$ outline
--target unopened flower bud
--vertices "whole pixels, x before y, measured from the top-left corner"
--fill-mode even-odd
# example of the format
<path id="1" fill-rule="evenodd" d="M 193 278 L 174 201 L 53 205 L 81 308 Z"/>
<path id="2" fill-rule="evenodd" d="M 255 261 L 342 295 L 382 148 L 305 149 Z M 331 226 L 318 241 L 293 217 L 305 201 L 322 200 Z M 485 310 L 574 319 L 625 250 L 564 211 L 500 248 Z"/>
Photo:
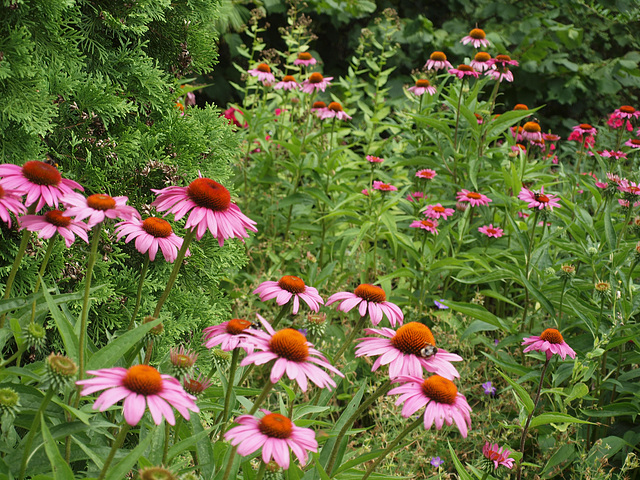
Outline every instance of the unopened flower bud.
<path id="1" fill-rule="evenodd" d="M 148 467 L 139 471 L 140 480 L 178 480 L 176 476 L 170 471 L 162 467 Z"/>
<path id="2" fill-rule="evenodd" d="M 231 357 L 231 352 L 224 351 L 219 348 L 212 348 L 210 350 L 212 358 L 212 362 L 219 371 L 228 367 Z"/>
<path id="3" fill-rule="evenodd" d="M 190 374 L 198 356 L 198 354 L 188 349 L 186 351 L 181 344 L 180 349 L 174 348 L 170 348 L 170 360 L 172 367 L 172 375 L 179 379 L 181 379 Z"/>
<path id="4" fill-rule="evenodd" d="M 46 330 L 40 325 L 36 323 L 31 323 L 24 329 L 23 333 L 26 344 L 28 348 L 32 348 L 37 351 L 41 351 L 45 348 L 46 344 Z"/>
<path id="5" fill-rule="evenodd" d="M 10 388 L 0 388 L 0 417 L 2 417 L 5 413 L 14 417 L 20 406 L 20 399 L 19 394 Z"/>
<path id="6" fill-rule="evenodd" d="M 52 388 L 59 390 L 63 390 L 68 386 L 73 384 L 78 368 L 74 361 L 68 357 L 61 354 L 50 353 L 45 362 L 46 374 L 43 382 Z"/>

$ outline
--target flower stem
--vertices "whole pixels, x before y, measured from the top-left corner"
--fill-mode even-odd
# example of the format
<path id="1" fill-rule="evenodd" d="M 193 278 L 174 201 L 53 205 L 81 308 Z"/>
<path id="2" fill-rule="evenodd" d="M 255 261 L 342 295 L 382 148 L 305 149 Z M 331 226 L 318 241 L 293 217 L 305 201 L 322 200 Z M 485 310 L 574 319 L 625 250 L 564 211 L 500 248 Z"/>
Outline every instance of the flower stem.
<path id="1" fill-rule="evenodd" d="M 104 463 L 103 467 L 99 475 L 98 480 L 103 480 L 105 477 L 109 467 L 114 458 L 116 453 L 123 444 L 130 427 L 125 421 L 120 429 L 120 431 L 114 442 L 107 458 Z"/>
<path id="2" fill-rule="evenodd" d="M 256 476 L 255 480 L 262 480 L 262 479 L 264 476 L 266 469 L 266 464 L 263 460 L 260 465 L 259 469 Z"/>
<path id="3" fill-rule="evenodd" d="M 559 303 L 558 326 L 560 330 L 562 326 L 562 319 L 563 299 L 564 297 L 567 280 L 566 276 L 563 280 L 560 299 Z"/>
<path id="4" fill-rule="evenodd" d="M 52 251 L 57 239 L 58 235 L 57 232 L 49 241 L 45 255 L 40 266 L 38 278 L 36 282 L 36 286 L 34 288 L 34 294 L 38 292 L 40 287 L 41 281 L 45 271 L 52 252 Z M 36 301 L 35 297 L 32 306 L 32 311 L 31 315 L 30 324 L 34 322 L 36 310 Z"/>
<path id="5" fill-rule="evenodd" d="M 395 440 L 390 443 L 385 450 L 381 453 L 373 464 L 369 467 L 364 475 L 361 480 L 366 480 L 372 474 L 375 469 L 390 452 L 401 442 L 404 437 L 424 422 L 422 416 L 418 416 L 415 421 L 408 426 L 397 436 Z"/>
<path id="6" fill-rule="evenodd" d="M 457 109 L 456 116 L 456 120 L 454 136 L 454 151 L 457 152 L 458 142 L 458 132 L 459 124 L 460 112 L 464 83 L 464 77 L 461 82 Z M 455 174 L 455 155 L 454 157 L 454 176 L 453 183 L 456 183 Z"/>
<path id="7" fill-rule="evenodd" d="M 350 333 L 347 339 L 343 343 L 338 351 L 334 356 L 331 362 L 334 366 L 341 357 L 345 351 L 352 343 L 356 335 L 360 333 L 369 315 L 361 316 L 356 325 Z"/>
<path id="8" fill-rule="evenodd" d="M 525 454 L 524 450 L 526 437 L 528 430 L 530 424 L 540 398 L 542 388 L 546 371 L 548 366 L 550 362 L 550 357 L 548 357 L 543 367 L 541 374 L 540 382 L 537 391 L 535 399 L 533 408 L 528 417 L 525 424 L 521 438 L 520 445 L 520 451 L 522 454 L 521 460 L 518 464 L 516 474 L 516 480 L 520 480 L 521 476 L 521 469 Z"/>
<path id="9" fill-rule="evenodd" d="M 143 265 L 140 272 L 140 278 L 139 280 L 135 307 L 129 324 L 126 330 L 130 330 L 133 328 L 137 314 L 139 310 L 143 285 L 145 280 L 150 260 L 148 253 L 145 257 Z"/>
<path id="10" fill-rule="evenodd" d="M 29 230 L 25 229 L 22 236 L 21 242 L 9 275 L 5 288 L 3 299 L 8 299 L 10 296 L 14 280 L 27 247 L 31 234 Z M 3 313 L 0 317 L 0 329 L 4 327 L 6 313 Z M 30 211 L 35 204 L 29 207 L 28 213 L 34 213 Z"/>
<path id="11" fill-rule="evenodd" d="M 222 427 L 220 431 L 220 440 L 222 440 L 225 432 L 227 428 L 225 428 L 228 417 L 231 395 L 233 388 L 239 355 L 239 348 L 235 348 L 232 353 L 232 357 L 230 362 L 230 366 L 227 386 L 227 390 L 225 393 L 225 397 L 223 410 L 222 417 Z"/>
<path id="12" fill-rule="evenodd" d="M 171 431 L 171 427 L 169 423 L 165 422 L 164 442 L 163 446 L 162 465 L 166 464 L 166 460 L 168 455 L 169 442 Z"/>
<path id="13" fill-rule="evenodd" d="M 29 458 L 33 452 L 31 448 L 34 438 L 39 429 L 41 420 L 48 404 L 54 395 L 54 388 L 49 388 L 43 399 L 39 408 L 35 415 L 24 445 L 23 454 L 20 467 L 19 480 L 23 480 Z"/>
<path id="14" fill-rule="evenodd" d="M 538 218 L 540 210 L 536 209 L 533 222 L 531 233 L 529 240 L 528 252 L 526 257 L 525 272 L 525 277 L 528 281 L 530 274 L 530 270 L 529 272 L 531 258 L 533 247 L 534 236 Z M 523 331 L 526 319 L 528 309 L 529 299 L 529 291 L 525 284 L 525 299 L 522 318 L 521 323 L 521 331 Z M 532 325 L 533 319 L 532 317 L 529 327 L 530 331 L 534 325 Z"/>

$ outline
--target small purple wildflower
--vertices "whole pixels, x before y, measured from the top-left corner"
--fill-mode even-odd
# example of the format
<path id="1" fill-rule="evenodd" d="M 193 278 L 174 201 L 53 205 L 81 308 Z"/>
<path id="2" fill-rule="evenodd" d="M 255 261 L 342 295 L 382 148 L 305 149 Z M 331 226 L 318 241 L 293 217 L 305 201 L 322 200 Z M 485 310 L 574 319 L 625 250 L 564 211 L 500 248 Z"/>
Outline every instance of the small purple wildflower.
<path id="1" fill-rule="evenodd" d="M 496 387 L 493 387 L 491 381 L 487 381 L 487 382 L 482 384 L 481 386 L 482 386 L 486 395 L 495 396 L 497 392 Z"/>
<path id="2" fill-rule="evenodd" d="M 433 467 L 439 468 L 444 462 L 439 456 L 435 457 L 432 457 L 430 462 Z"/>
<path id="3" fill-rule="evenodd" d="M 434 303 L 438 309 L 444 310 L 445 309 L 449 309 L 449 307 L 441 303 L 441 301 L 445 301 L 444 299 L 440 299 L 440 301 L 436 300 L 434 300 Z"/>

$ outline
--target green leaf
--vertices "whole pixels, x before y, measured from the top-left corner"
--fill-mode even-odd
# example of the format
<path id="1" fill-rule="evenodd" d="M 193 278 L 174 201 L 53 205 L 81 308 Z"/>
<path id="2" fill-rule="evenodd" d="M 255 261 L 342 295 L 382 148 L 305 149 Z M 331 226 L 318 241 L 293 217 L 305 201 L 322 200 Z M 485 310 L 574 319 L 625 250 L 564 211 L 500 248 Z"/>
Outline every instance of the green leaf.
<path id="1" fill-rule="evenodd" d="M 78 359 L 78 338 L 75 333 L 72 322 L 64 315 L 59 306 L 55 304 L 53 298 L 48 292 L 47 286 L 41 276 L 39 276 L 42 286 L 42 292 L 49 309 L 62 339 L 68 357 L 74 359 Z"/>
<path id="2" fill-rule="evenodd" d="M 317 473 L 319 473 L 321 479 L 324 480 L 330 480 L 330 479 L 329 475 L 328 475 L 320 464 L 318 460 L 318 455 L 314 455 L 314 464 L 316 468 Z"/>
<path id="3" fill-rule="evenodd" d="M 448 440 L 448 446 L 451 456 L 453 462 L 457 472 L 460 480 L 472 480 L 472 477 L 468 473 L 465 468 L 460 461 Z"/>
<path id="4" fill-rule="evenodd" d="M 214 451 L 212 442 L 208 440 L 196 442 L 196 451 L 199 462 L 199 468 L 203 478 L 208 479 L 212 477 L 215 465 L 214 464 Z M 197 436 L 204 431 L 199 415 L 191 415 L 190 420 L 190 424 L 193 432 L 193 436 Z"/>
<path id="5" fill-rule="evenodd" d="M 575 453 L 575 446 L 570 444 L 560 447 L 552 456 L 544 467 L 540 473 L 540 477 L 543 477 L 545 473 L 549 471 L 558 465 L 574 457 Z"/>
<path id="6" fill-rule="evenodd" d="M 569 404 L 572 400 L 584 397 L 589 393 L 589 387 L 585 384 L 580 382 L 574 385 L 571 391 L 567 397 L 564 401 L 565 405 Z"/>
<path id="7" fill-rule="evenodd" d="M 150 444 L 153 436 L 152 435 L 148 435 L 116 465 L 109 468 L 106 478 L 108 480 L 121 480 L 126 477 L 130 470 L 133 468 Z"/>
<path id="8" fill-rule="evenodd" d="M 45 419 L 43 413 L 41 413 L 41 428 L 44 441 L 44 445 L 46 453 L 52 468 L 53 476 L 54 480 L 74 480 L 74 474 L 70 467 L 59 452 L 57 444 L 46 425 Z"/>
<path id="9" fill-rule="evenodd" d="M 531 421 L 530 426 L 532 428 L 539 426 L 544 425 L 555 423 L 569 423 L 590 424 L 594 424 L 588 421 L 579 419 L 567 414 L 553 412 L 551 413 L 544 413 L 540 415 L 533 417 Z"/>
<path id="10" fill-rule="evenodd" d="M 501 329 L 508 330 L 502 323 L 498 317 L 489 312 L 482 306 L 470 303 L 456 302 L 449 300 L 441 300 L 441 302 L 452 309 L 470 317 L 477 319 Z"/>
<path id="11" fill-rule="evenodd" d="M 610 250 L 613 251 L 616 245 L 616 234 L 613 225 L 611 217 L 612 202 L 609 201 L 606 206 L 605 210 L 604 221 L 605 233 Z"/>
<path id="12" fill-rule="evenodd" d="M 534 403 L 529 394 L 525 389 L 499 370 L 497 371 L 513 389 L 515 393 L 520 400 L 521 404 L 525 407 L 529 415 L 534 409 Z"/>
<path id="13" fill-rule="evenodd" d="M 206 440 L 209 444 L 210 442 L 208 437 L 209 433 L 216 427 L 212 427 L 208 429 L 198 432 L 198 433 L 176 443 L 168 450 L 167 458 L 168 458 L 167 462 L 170 463 L 173 458 L 180 453 L 189 449 L 194 445 L 196 445 L 201 439 L 206 438 Z"/>
<path id="14" fill-rule="evenodd" d="M 473 334 L 478 332 L 485 331 L 493 331 L 498 330 L 498 327 L 479 320 L 475 320 L 461 335 L 460 340 L 463 340 Z"/>

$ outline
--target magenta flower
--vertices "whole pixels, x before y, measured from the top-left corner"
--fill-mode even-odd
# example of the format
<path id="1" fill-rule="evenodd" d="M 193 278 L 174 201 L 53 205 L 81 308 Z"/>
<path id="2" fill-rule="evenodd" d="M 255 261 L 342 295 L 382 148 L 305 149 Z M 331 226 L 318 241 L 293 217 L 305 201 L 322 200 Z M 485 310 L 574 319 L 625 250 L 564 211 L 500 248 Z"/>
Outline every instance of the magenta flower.
<path id="1" fill-rule="evenodd" d="M 431 95 L 435 95 L 437 91 L 436 88 L 431 85 L 429 80 L 425 79 L 417 79 L 414 86 L 408 88 L 408 91 L 412 92 L 415 96 L 421 96 L 425 93 L 429 93 Z"/>
<path id="2" fill-rule="evenodd" d="M 324 92 L 329 85 L 333 77 L 323 77 L 319 72 L 315 72 L 310 75 L 308 79 L 303 82 L 301 89 L 302 92 L 311 94 L 315 92 L 320 91 Z"/>
<path id="3" fill-rule="evenodd" d="M 519 199 L 528 203 L 528 208 L 537 208 L 541 210 L 547 207 L 551 210 L 555 207 L 560 207 L 559 201 L 559 197 L 551 194 L 544 194 L 544 187 L 541 187 L 540 193 L 531 191 L 523 186 L 518 196 Z"/>
<path id="4" fill-rule="evenodd" d="M 389 375 L 391 379 L 406 375 L 421 377 L 424 369 L 450 379 L 460 377 L 458 372 L 451 362 L 463 360 L 460 356 L 436 347 L 435 339 L 431 331 L 426 325 L 416 322 L 409 322 L 401 327 L 396 331 L 388 328 L 376 329 L 365 329 L 366 333 L 381 335 L 387 338 L 367 337 L 359 339 L 360 343 L 356 347 L 356 357 L 363 356 L 378 356 L 372 367 L 372 371 L 376 370 L 382 365 L 389 365 Z M 435 347 L 427 351 L 428 346 Z"/>
<path id="5" fill-rule="evenodd" d="M 363 189 L 361 192 L 361 194 L 365 196 L 369 196 L 369 192 L 368 189 Z"/>
<path id="6" fill-rule="evenodd" d="M 229 122 L 229 124 L 233 124 L 239 128 L 248 128 L 248 124 L 245 120 L 244 123 L 240 123 L 237 114 L 239 114 L 241 119 L 243 119 L 243 112 L 237 108 L 231 107 L 224 111 L 224 113 L 220 116 L 224 116 Z"/>
<path id="7" fill-rule="evenodd" d="M 179 220 L 188 213 L 190 213 L 184 228 L 196 228 L 196 237 L 199 241 L 208 229 L 214 237 L 218 239 L 219 245 L 223 246 L 225 240 L 231 238 L 243 239 L 248 237 L 247 229 L 257 233 L 256 222 L 245 216 L 235 204 L 231 202 L 229 191 L 222 185 L 208 178 L 200 177 L 190 183 L 188 187 L 171 186 L 160 190 L 151 189 L 159 196 L 152 204 L 160 212 L 167 211 L 174 214 L 176 220 Z"/>
<path id="8" fill-rule="evenodd" d="M 445 423 L 450 426 L 454 423 L 462 436 L 466 439 L 471 423 L 471 409 L 464 395 L 460 394 L 452 381 L 439 375 L 433 375 L 425 379 L 421 376 L 403 375 L 395 378 L 401 385 L 389 391 L 388 395 L 401 394 L 394 404 L 398 405 L 403 404 L 402 416 L 408 418 L 421 408 L 425 406 L 424 419 L 424 426 L 428 431 L 435 422 L 436 429 L 440 430 Z"/>
<path id="9" fill-rule="evenodd" d="M 423 220 L 415 220 L 410 224 L 410 228 L 418 228 L 426 230 L 435 235 L 438 235 L 438 229 L 437 231 L 438 224 L 437 220 L 433 219 L 425 219 Z"/>
<path id="10" fill-rule="evenodd" d="M 265 464 L 270 462 L 272 458 L 282 469 L 288 469 L 290 464 L 290 455 L 289 448 L 295 454 L 301 464 L 305 465 L 308 460 L 308 451 L 317 452 L 318 446 L 313 429 L 298 427 L 288 418 L 280 414 L 261 409 L 264 414 L 261 420 L 251 415 L 241 415 L 234 420 L 239 426 L 234 427 L 225 433 L 224 438 L 234 446 L 238 447 L 237 452 L 243 456 L 248 456 L 262 447 L 262 458 Z"/>
<path id="11" fill-rule="evenodd" d="M 294 65 L 303 65 L 305 66 L 314 65 L 318 62 L 317 61 L 309 52 L 302 52 L 298 53 L 297 58 L 294 62 Z"/>
<path id="12" fill-rule="evenodd" d="M 584 123 L 573 127 L 573 132 L 582 136 L 582 135 L 586 135 L 595 136 L 597 133 L 597 129 L 589 124 Z"/>
<path id="13" fill-rule="evenodd" d="M 304 281 L 296 276 L 291 276 L 287 275 L 282 277 L 279 281 L 266 281 L 259 285 L 252 293 L 260 295 L 260 300 L 264 302 L 271 299 L 276 298 L 277 304 L 281 306 L 290 302 L 293 298 L 292 311 L 293 315 L 298 314 L 300 299 L 304 301 L 309 307 L 313 311 L 317 313 L 319 310 L 319 305 L 324 303 L 316 288 L 305 285 Z"/>
<path id="14" fill-rule="evenodd" d="M 248 353 L 253 353 L 254 349 L 253 343 L 248 339 L 250 330 L 253 325 L 250 321 L 242 319 L 233 319 L 221 324 L 207 327 L 203 331 L 203 340 L 206 340 L 204 344 L 209 349 L 219 345 L 222 351 L 231 351 L 238 347 L 242 348 Z"/>
<path id="15" fill-rule="evenodd" d="M 504 80 L 508 82 L 513 82 L 514 78 L 512 72 L 507 68 L 500 68 L 498 69 L 491 69 L 485 72 L 485 75 L 490 76 L 494 80 L 500 82 Z"/>
<path id="16" fill-rule="evenodd" d="M 500 228 L 496 227 L 495 226 L 494 228 L 492 224 L 487 225 L 478 228 L 478 232 L 486 234 L 489 237 L 499 238 L 504 235 L 503 234 L 504 230 Z"/>
<path id="17" fill-rule="evenodd" d="M 629 139 L 623 144 L 625 145 L 634 148 L 640 148 L 640 139 Z"/>
<path id="18" fill-rule="evenodd" d="M 39 231 L 39 238 L 48 239 L 58 233 L 64 238 L 67 249 L 75 242 L 75 234 L 88 243 L 88 237 L 87 232 L 89 228 L 87 224 L 70 218 L 66 216 L 59 210 L 51 210 L 42 215 L 26 215 L 19 218 L 21 229 L 25 228 L 30 231 Z"/>
<path id="19" fill-rule="evenodd" d="M 116 226 L 115 230 L 118 242 L 125 234 L 127 243 L 135 238 L 135 247 L 141 254 L 149 253 L 149 259 L 154 262 L 158 248 L 160 248 L 166 261 L 172 263 L 177 259 L 178 250 L 183 246 L 183 239 L 174 233 L 170 224 L 165 220 L 155 217 L 150 217 L 141 222 L 141 221 L 135 218 L 129 221 L 120 222 Z M 191 255 L 188 250 L 185 255 Z"/>
<path id="20" fill-rule="evenodd" d="M 468 202 L 472 206 L 480 206 L 489 205 L 487 204 L 493 201 L 485 195 L 464 189 L 463 189 L 455 195 L 458 202 Z"/>
<path id="21" fill-rule="evenodd" d="M 640 195 L 640 185 L 635 182 L 631 181 L 625 178 L 619 181 L 618 190 L 622 192 L 637 196 Z"/>
<path id="22" fill-rule="evenodd" d="M 407 200 L 410 202 L 418 201 L 425 198 L 425 194 L 422 192 L 416 191 L 418 192 L 412 192 L 407 195 Z"/>
<path id="23" fill-rule="evenodd" d="M 503 54 L 499 54 L 494 58 L 488 61 L 488 64 L 493 67 L 501 66 L 501 67 L 505 68 L 508 66 L 519 66 L 519 64 L 516 60 L 512 60 L 510 56 Z"/>
<path id="24" fill-rule="evenodd" d="M 473 67 L 464 64 L 460 64 L 457 68 L 452 68 L 448 70 L 449 74 L 457 76 L 460 79 L 471 76 L 475 78 L 479 77 L 480 72 L 475 71 Z"/>
<path id="25" fill-rule="evenodd" d="M 379 181 L 377 181 L 377 180 L 373 182 L 373 187 L 371 187 L 375 190 L 379 190 L 385 192 L 396 191 L 399 189 L 398 188 L 390 184 Z"/>
<path id="26" fill-rule="evenodd" d="M 376 156 L 371 155 L 367 155 L 366 158 L 367 161 L 373 164 L 377 163 L 381 163 L 384 162 L 384 159 Z"/>
<path id="27" fill-rule="evenodd" d="M 486 458 L 494 463 L 494 469 L 496 469 L 501 465 L 505 466 L 506 468 L 511 469 L 515 461 L 514 459 L 509 457 L 511 453 L 510 451 L 502 447 L 499 448 L 498 444 L 490 444 L 488 441 L 483 448 L 483 454 Z"/>
<path id="28" fill-rule="evenodd" d="M 58 170 L 53 166 L 41 161 L 28 161 L 22 167 L 12 164 L 0 164 L 0 186 L 7 190 L 13 190 L 17 193 L 27 195 L 25 202 L 26 207 L 36 203 L 36 211 L 41 210 L 44 205 L 57 208 L 62 197 L 67 194 L 72 194 L 74 189 L 84 191 L 83 187 L 75 181 L 62 178 Z"/>
<path id="29" fill-rule="evenodd" d="M 452 68 L 451 62 L 448 62 L 446 55 L 440 51 L 434 51 L 430 56 L 429 60 L 426 62 L 425 67 L 429 70 L 433 69 L 438 70 L 448 68 Z"/>
<path id="30" fill-rule="evenodd" d="M 637 110 L 633 107 L 628 105 L 624 105 L 614 111 L 618 118 L 624 118 L 631 119 L 636 118 L 636 119 L 640 117 L 640 110 Z"/>
<path id="31" fill-rule="evenodd" d="M 340 103 L 336 102 L 330 102 L 328 106 L 318 115 L 319 118 L 324 119 L 336 118 L 339 120 L 350 120 L 352 117 L 345 113 Z"/>
<path id="32" fill-rule="evenodd" d="M 524 338 L 522 345 L 528 345 L 524 350 L 524 353 L 531 351 L 538 351 L 546 353 L 547 360 L 549 360 L 553 354 L 557 354 L 561 356 L 563 360 L 568 356 L 575 359 L 576 353 L 567 343 L 565 343 L 561 334 L 557 329 L 550 328 L 543 331 L 541 335 Z"/>
<path id="33" fill-rule="evenodd" d="M 241 366 L 252 364 L 261 365 L 275 359 L 275 361 L 271 370 L 270 379 L 272 383 L 277 383 L 286 372 L 289 379 L 297 382 L 303 392 L 307 391 L 308 379 L 321 388 L 337 387 L 335 383 L 328 374 L 321 369 L 318 365 L 340 376 L 345 377 L 342 373 L 330 364 L 325 357 L 308 342 L 306 338 L 300 331 L 290 328 L 286 328 L 276 332 L 265 319 L 258 315 L 259 320 L 267 331 L 259 330 L 247 331 L 252 335 L 249 339 L 260 352 L 251 353 L 241 361 Z"/>
<path id="34" fill-rule="evenodd" d="M 455 212 L 455 210 L 451 208 L 447 208 L 443 207 L 440 203 L 433 205 L 428 205 L 424 213 L 427 217 L 435 219 L 443 218 L 445 220 L 450 216 L 452 216 Z"/>
<path id="35" fill-rule="evenodd" d="M 474 48 L 487 47 L 491 44 L 486 38 L 486 35 L 483 29 L 475 28 L 470 31 L 469 35 L 462 38 L 461 43 L 464 45 L 471 43 Z"/>
<path id="36" fill-rule="evenodd" d="M 85 197 L 77 193 L 72 193 L 62 197 L 62 202 L 69 206 L 63 213 L 64 216 L 73 217 L 78 221 L 88 218 L 89 219 L 87 223 L 90 228 L 102 222 L 107 218 L 113 219 L 118 218 L 125 220 L 140 219 L 140 215 L 134 207 L 126 205 L 129 197 L 123 196 L 112 197 L 105 194 L 95 194 Z"/>
<path id="37" fill-rule="evenodd" d="M 418 178 L 430 180 L 434 178 L 438 174 L 434 171 L 436 170 L 428 169 L 422 169 L 418 171 L 417 171 L 415 175 Z"/>
<path id="38" fill-rule="evenodd" d="M 388 318 L 391 325 L 395 327 L 396 323 L 402 325 L 404 317 L 402 312 L 398 306 L 390 302 L 386 301 L 386 295 L 383 289 L 377 286 L 368 284 L 361 284 L 352 292 L 339 292 L 330 296 L 326 304 L 328 306 L 336 302 L 340 302 L 336 309 L 345 313 L 357 306 L 361 317 L 363 317 L 368 313 L 373 325 L 378 325 L 384 316 Z"/>
<path id="39" fill-rule="evenodd" d="M 25 213 L 27 209 L 22 203 L 21 193 L 15 191 L 6 189 L 0 185 L 0 218 L 3 222 L 7 223 L 9 228 L 11 227 L 11 220 L 10 213 L 13 213 L 16 217 L 20 214 Z"/>
<path id="40" fill-rule="evenodd" d="M 83 386 L 81 396 L 89 395 L 101 390 L 106 390 L 94 402 L 93 409 L 104 411 L 124 398 L 123 412 L 125 420 L 129 425 L 134 426 L 138 424 L 148 406 L 155 424 L 159 426 L 164 416 L 169 424 L 175 425 L 175 417 L 171 405 L 188 421 L 190 417 L 189 411 L 200 412 L 194 402 L 195 397 L 185 392 L 179 381 L 168 375 L 162 375 L 153 367 L 142 364 L 133 366 L 128 369 L 116 367 L 86 372 L 95 378 L 80 380 L 75 383 Z"/>
<path id="41" fill-rule="evenodd" d="M 257 77 L 259 81 L 263 82 L 264 85 L 269 85 L 275 82 L 275 76 L 272 74 L 271 69 L 266 63 L 261 63 L 253 69 L 247 71 L 252 76 Z"/>
<path id="42" fill-rule="evenodd" d="M 289 75 L 285 75 L 283 80 L 277 83 L 274 87 L 275 90 L 282 89 L 286 91 L 295 90 L 299 88 L 299 85 L 293 76 Z"/>

